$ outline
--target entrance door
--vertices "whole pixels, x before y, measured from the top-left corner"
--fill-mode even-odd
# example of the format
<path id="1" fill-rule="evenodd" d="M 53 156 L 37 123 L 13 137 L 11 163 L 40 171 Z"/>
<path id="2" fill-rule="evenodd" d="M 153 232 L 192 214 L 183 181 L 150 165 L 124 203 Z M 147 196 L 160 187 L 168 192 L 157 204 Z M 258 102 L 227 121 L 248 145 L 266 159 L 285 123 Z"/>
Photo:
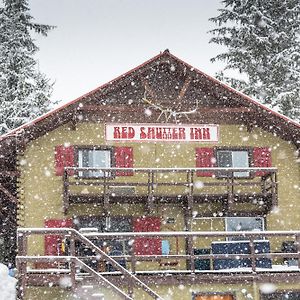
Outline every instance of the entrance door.
<path id="1" fill-rule="evenodd" d="M 233 295 L 224 294 L 218 295 L 209 295 L 205 294 L 207 295 L 196 295 L 194 299 L 195 300 L 234 300 L 234 299 Z"/>

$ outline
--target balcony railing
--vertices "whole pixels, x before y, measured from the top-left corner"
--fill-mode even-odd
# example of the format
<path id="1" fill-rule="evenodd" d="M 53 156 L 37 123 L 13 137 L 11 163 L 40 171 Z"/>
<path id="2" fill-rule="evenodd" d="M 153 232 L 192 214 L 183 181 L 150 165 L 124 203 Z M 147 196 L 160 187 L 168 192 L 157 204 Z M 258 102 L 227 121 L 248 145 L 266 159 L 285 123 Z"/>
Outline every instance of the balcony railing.
<path id="1" fill-rule="evenodd" d="M 137 278 L 145 273 L 149 276 L 158 276 L 164 274 L 200 274 L 211 274 L 215 276 L 227 274 L 231 274 L 233 281 L 235 273 L 239 277 L 243 274 L 254 274 L 279 273 L 284 276 L 285 272 L 300 274 L 300 231 L 222 232 L 130 232 L 104 233 L 92 232 L 84 234 L 70 228 L 19 228 L 18 233 L 18 250 L 17 263 L 20 285 L 25 289 L 27 284 L 38 283 L 38 274 L 42 274 L 40 282 L 47 284 L 47 277 L 54 273 L 63 276 L 70 275 L 72 286 L 77 284 L 75 279 L 87 273 L 111 288 L 115 289 L 118 294 L 123 295 L 111 282 L 106 282 L 108 277 L 121 275 L 128 279 L 124 284 L 131 287 L 136 284 L 154 298 L 159 296 Z M 52 235 L 59 236 L 61 241 L 65 241 L 68 245 L 66 252 L 56 256 L 28 255 L 27 244 L 29 236 L 31 244 L 37 235 L 41 236 Z M 170 253 L 165 254 L 145 255 L 136 255 L 135 240 L 140 238 L 168 240 L 171 246 Z M 117 240 L 121 240 L 131 246 L 129 252 L 115 255 L 108 253 L 101 245 Z M 205 243 L 209 251 L 200 255 L 195 250 L 198 246 Z M 112 267 L 101 270 L 96 266 L 102 262 Z M 55 270 L 40 267 L 47 262 L 55 266 Z M 83 244 L 92 251 L 84 252 L 78 250 Z M 182 245 L 175 251 L 175 243 Z M 174 262 L 178 264 L 171 264 L 162 264 L 162 262 Z M 282 245 L 293 245 L 282 249 Z M 205 268 L 203 262 L 208 262 Z M 90 253 L 90 255 L 83 255 L 83 253 Z M 96 262 L 91 266 L 92 261 Z"/>
<path id="2" fill-rule="evenodd" d="M 195 197 L 200 199 L 218 200 L 226 200 L 229 204 L 235 202 L 250 202 L 253 198 L 260 199 L 269 204 L 269 208 L 277 204 L 277 168 L 82 168 L 66 167 L 64 171 L 63 182 L 64 208 L 67 210 L 71 202 L 80 202 L 87 198 L 91 201 L 100 202 L 102 198 L 104 203 L 109 202 L 109 199 L 117 196 L 131 198 L 144 197 L 151 200 L 154 197 L 170 196 L 168 197 L 186 196 Z M 204 172 L 208 172 L 213 176 L 207 177 L 198 177 Z M 129 173 L 134 176 L 117 176 L 121 172 Z M 134 192 L 124 192 L 125 188 L 132 188 Z M 257 172 L 263 173 L 263 176 L 256 176 Z"/>

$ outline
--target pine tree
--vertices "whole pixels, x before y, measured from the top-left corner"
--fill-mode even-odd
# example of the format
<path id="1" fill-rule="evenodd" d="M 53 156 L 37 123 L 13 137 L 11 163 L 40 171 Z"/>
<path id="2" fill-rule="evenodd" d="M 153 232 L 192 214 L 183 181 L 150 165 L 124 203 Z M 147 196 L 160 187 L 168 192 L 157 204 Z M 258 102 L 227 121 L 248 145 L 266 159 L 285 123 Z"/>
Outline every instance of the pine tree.
<path id="1" fill-rule="evenodd" d="M 52 90 L 52 86 L 49 81 L 38 69 L 34 56 L 38 49 L 34 42 L 31 34 L 34 32 L 46 36 L 52 26 L 38 24 L 33 22 L 33 18 L 29 13 L 29 9 L 27 0 L 2 0 L 3 4 L 0 8 L 0 134 L 6 133 L 12 129 L 17 127 L 47 111 L 50 103 L 49 98 Z"/>
<path id="2" fill-rule="evenodd" d="M 227 50 L 213 58 L 212 61 L 225 61 L 225 68 L 218 75 L 219 79 L 226 81 L 234 87 L 253 97 L 272 108 L 296 120 L 300 121 L 300 4 L 300 0 L 223 0 L 224 8 L 219 10 L 220 14 L 216 17 L 209 19 L 217 25 L 215 29 L 210 31 L 213 35 L 211 42 L 226 46 Z M 229 77 L 226 73 L 229 69 L 236 70 L 241 74 L 240 78 Z"/>

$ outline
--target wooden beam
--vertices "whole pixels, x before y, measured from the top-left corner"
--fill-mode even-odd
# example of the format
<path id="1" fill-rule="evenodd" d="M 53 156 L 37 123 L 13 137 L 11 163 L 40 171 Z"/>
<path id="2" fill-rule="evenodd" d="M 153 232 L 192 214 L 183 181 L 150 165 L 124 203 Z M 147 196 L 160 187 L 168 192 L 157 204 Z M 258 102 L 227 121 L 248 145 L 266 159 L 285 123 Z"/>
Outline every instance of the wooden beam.
<path id="1" fill-rule="evenodd" d="M 113 112 L 137 112 L 139 111 L 144 112 L 145 107 L 141 106 L 117 106 L 107 105 L 103 106 L 97 105 L 85 105 L 79 109 L 79 111 L 90 112 L 104 112 L 108 111 Z M 252 109 L 245 107 L 233 107 L 223 108 L 225 107 L 220 108 L 216 107 L 212 108 L 208 107 L 200 107 L 195 114 L 207 114 L 228 113 L 249 113 L 253 111 Z"/>
<path id="2" fill-rule="evenodd" d="M 184 96 L 189 86 L 192 79 L 190 78 L 192 77 L 187 77 L 182 87 L 182 89 L 181 89 L 179 94 L 178 95 L 177 100 L 179 100 L 180 101 Z"/>
<path id="3" fill-rule="evenodd" d="M 2 191 L 7 197 L 8 195 L 8 197 L 13 203 L 17 203 L 18 201 L 18 200 L 15 196 L 11 194 L 11 192 L 7 190 L 4 186 L 0 185 L 0 191 Z"/>
<path id="4" fill-rule="evenodd" d="M 20 172 L 18 171 L 0 171 L 0 177 L 16 177 L 20 176 Z"/>
<path id="5" fill-rule="evenodd" d="M 147 200 L 147 214 L 150 215 L 154 213 L 154 196 L 152 195 L 148 195 Z"/>
<path id="6" fill-rule="evenodd" d="M 145 78 L 141 78 L 141 81 L 144 86 L 146 92 L 150 94 L 150 95 L 153 99 L 157 99 L 157 95 L 154 91 L 150 86 L 146 79 Z"/>

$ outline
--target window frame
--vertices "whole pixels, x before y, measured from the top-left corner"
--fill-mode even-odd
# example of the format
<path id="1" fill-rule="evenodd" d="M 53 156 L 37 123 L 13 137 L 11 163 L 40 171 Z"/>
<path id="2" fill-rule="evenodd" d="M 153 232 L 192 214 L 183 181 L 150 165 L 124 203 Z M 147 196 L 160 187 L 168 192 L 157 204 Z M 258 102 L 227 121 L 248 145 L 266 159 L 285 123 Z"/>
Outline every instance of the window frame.
<path id="1" fill-rule="evenodd" d="M 115 157 L 114 153 L 115 151 L 115 147 L 111 146 L 99 145 L 76 145 L 78 146 L 74 146 L 75 156 L 74 155 L 75 163 L 76 167 L 79 168 L 79 151 L 84 150 L 97 150 L 110 151 L 110 162 L 111 166 L 109 167 L 115 167 Z M 79 176 L 79 171 L 76 172 L 76 176 L 77 178 L 88 179 L 97 179 L 110 178 L 114 178 L 115 176 L 115 171 L 111 172 L 109 172 L 107 176 L 88 176 L 84 174 L 80 175 Z"/>
<path id="2" fill-rule="evenodd" d="M 234 300 L 238 299 L 236 297 L 236 293 L 234 292 L 193 292 L 192 295 L 192 300 L 196 300 L 196 297 L 201 296 L 232 296 L 232 299 Z"/>
<path id="3" fill-rule="evenodd" d="M 218 151 L 230 151 L 232 152 L 237 151 L 241 151 L 248 152 L 248 165 L 250 168 L 253 164 L 253 147 L 225 147 L 222 146 L 218 147 L 214 147 L 214 156 L 216 160 L 216 167 L 219 167 L 218 160 Z M 234 179 L 252 179 L 256 176 L 254 176 L 254 172 L 250 172 L 249 170 L 249 175 L 247 176 L 233 176 Z M 217 175 L 216 177 L 220 179 L 227 178 L 227 177 L 228 176 L 217 173 Z"/>
<path id="4" fill-rule="evenodd" d="M 267 294 L 263 294 L 260 290 L 260 299 L 264 300 L 270 300 L 270 298 L 268 299 L 268 296 L 274 297 L 274 296 L 276 297 L 271 299 L 274 300 L 281 300 L 283 298 L 286 293 L 296 293 L 300 295 L 300 289 L 279 289 L 274 292 L 275 293 Z"/>
<path id="5" fill-rule="evenodd" d="M 262 228 L 261 232 L 264 232 L 266 229 L 266 218 L 262 216 L 226 216 L 224 219 L 225 226 L 225 230 L 226 232 L 229 231 L 228 228 L 228 222 L 227 224 L 228 219 L 238 218 L 242 219 L 241 218 L 247 219 L 245 218 L 260 219 L 262 220 Z M 235 237 L 227 237 L 226 240 L 229 241 L 241 241 L 244 239 L 235 239 Z M 263 238 L 258 239 L 260 240 L 265 240 L 264 236 Z M 240 232 L 238 231 L 233 231 L 236 232 Z M 258 230 L 257 232 L 259 232 Z"/>
<path id="6" fill-rule="evenodd" d="M 128 222 L 130 229 L 131 227 L 131 232 L 133 232 L 133 217 L 130 215 L 117 215 L 111 216 L 95 215 L 89 216 L 91 215 L 80 215 L 72 219 L 75 220 L 74 222 L 74 226 L 76 230 L 80 230 L 82 228 L 90 228 L 88 227 L 80 227 L 80 223 L 87 222 L 91 222 L 99 220 L 99 224 L 101 225 L 101 230 L 98 230 L 99 233 L 103 233 L 116 232 L 116 231 L 112 231 L 110 227 L 108 229 L 106 226 L 107 222 L 111 223 L 112 221 L 116 224 L 122 224 L 122 221 L 125 220 Z M 127 255 L 130 253 L 132 245 L 128 244 L 130 239 L 122 238 L 118 238 L 116 239 L 111 239 L 109 243 L 108 241 L 108 246 L 112 248 L 112 250 L 116 250 L 114 249 L 117 245 L 121 245 L 123 254 Z M 117 231 L 118 232 L 120 233 L 124 232 L 128 232 L 128 230 L 124 231 Z M 97 229 L 99 229 L 98 226 Z M 103 243 L 103 241 L 100 242 Z M 93 228 L 95 227 L 90 227 Z"/>

